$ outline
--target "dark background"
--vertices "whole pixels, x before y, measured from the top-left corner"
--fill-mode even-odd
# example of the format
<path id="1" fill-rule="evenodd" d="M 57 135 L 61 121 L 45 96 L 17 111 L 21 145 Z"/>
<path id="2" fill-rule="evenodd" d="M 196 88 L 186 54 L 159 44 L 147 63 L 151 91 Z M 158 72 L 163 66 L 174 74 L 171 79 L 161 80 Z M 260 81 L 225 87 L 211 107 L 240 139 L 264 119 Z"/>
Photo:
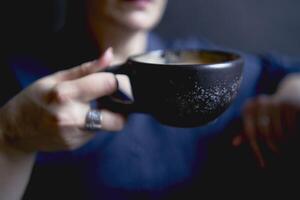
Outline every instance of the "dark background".
<path id="1" fill-rule="evenodd" d="M 247 51 L 256 52 L 277 52 L 282 54 L 286 54 L 294 56 L 300 56 L 300 0 L 169 0 L 169 6 L 162 22 L 157 30 L 163 35 L 167 35 L 170 37 L 181 37 L 192 33 L 203 36 L 219 44 Z"/>
<path id="2" fill-rule="evenodd" d="M 163 20 L 155 30 L 165 37 L 176 38 L 190 35 L 199 36 L 203 36 L 213 41 L 217 44 L 252 52 L 278 52 L 282 54 L 294 56 L 300 56 L 300 0 L 169 0 L 169 4 Z M 32 39 L 43 38 L 45 33 L 56 31 L 62 26 L 64 22 L 63 18 L 65 9 L 64 2 L 75 2 L 80 0 L 28 0 L 26 1 L 14 0 L 3 1 L 0 8 L 1 20 L 1 42 L 7 42 L 9 47 L 14 43 L 18 43 Z"/>

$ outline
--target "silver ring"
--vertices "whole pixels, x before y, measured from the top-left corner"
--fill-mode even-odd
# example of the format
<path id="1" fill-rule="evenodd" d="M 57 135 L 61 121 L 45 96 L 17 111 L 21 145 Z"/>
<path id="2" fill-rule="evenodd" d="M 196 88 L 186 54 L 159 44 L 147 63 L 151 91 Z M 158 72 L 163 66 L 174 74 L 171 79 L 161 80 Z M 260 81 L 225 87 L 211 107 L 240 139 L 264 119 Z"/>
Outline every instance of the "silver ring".
<path id="1" fill-rule="evenodd" d="M 86 116 L 85 123 L 85 129 L 89 131 L 97 131 L 101 130 L 102 126 L 102 120 L 103 118 L 102 113 L 98 110 L 97 110 L 91 109 L 93 110 L 89 110 Z"/>
<path id="2" fill-rule="evenodd" d="M 266 115 L 263 115 L 259 117 L 258 120 L 259 125 L 264 126 L 264 127 L 269 126 L 270 122 L 270 118 Z"/>

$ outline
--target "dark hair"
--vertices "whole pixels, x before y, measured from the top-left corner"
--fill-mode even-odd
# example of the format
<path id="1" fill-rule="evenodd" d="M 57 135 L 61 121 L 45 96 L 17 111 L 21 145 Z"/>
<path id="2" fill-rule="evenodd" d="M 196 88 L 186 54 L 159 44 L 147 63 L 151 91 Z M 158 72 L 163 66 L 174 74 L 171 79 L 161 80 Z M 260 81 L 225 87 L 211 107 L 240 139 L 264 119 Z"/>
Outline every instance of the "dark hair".
<path id="1" fill-rule="evenodd" d="M 90 38 L 89 34 L 87 30 L 85 12 L 85 0 L 48 0 L 44 1 L 36 0 L 21 1 L 15 0 L 4 3 L 1 7 L 3 9 L 6 21 L 2 26 L 2 45 L 8 55 L 13 54 L 29 54 L 44 60 L 52 66 L 62 67 L 60 65 L 68 67 L 76 65 L 89 60 L 97 58 L 98 52 Z"/>
<path id="2" fill-rule="evenodd" d="M 72 0 L 67 2 L 65 1 L 58 6 L 63 7 L 61 10 L 63 10 L 63 14 L 64 13 L 61 19 L 63 22 L 61 28 L 70 29 L 75 29 L 82 28 L 82 26 L 85 26 L 85 17 L 86 5 L 85 0 Z"/>

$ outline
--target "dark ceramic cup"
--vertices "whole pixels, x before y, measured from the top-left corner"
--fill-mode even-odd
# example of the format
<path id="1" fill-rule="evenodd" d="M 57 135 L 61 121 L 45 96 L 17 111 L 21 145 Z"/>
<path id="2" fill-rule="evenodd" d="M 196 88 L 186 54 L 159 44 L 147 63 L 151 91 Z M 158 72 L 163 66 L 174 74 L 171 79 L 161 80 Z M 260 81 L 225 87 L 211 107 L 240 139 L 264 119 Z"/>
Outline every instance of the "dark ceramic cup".
<path id="1" fill-rule="evenodd" d="M 204 125 L 214 120 L 225 111 L 236 97 L 242 77 L 243 60 L 239 54 L 222 51 L 200 50 L 168 51 L 161 51 L 159 50 L 135 56 L 129 58 L 126 63 L 109 70 L 116 74 L 126 74 L 129 78 L 131 84 L 134 101 L 130 104 L 122 103 L 114 98 L 107 97 L 100 100 L 100 106 L 107 108 L 116 112 L 123 112 L 127 113 L 138 112 L 150 114 L 154 116 L 157 120 L 164 124 L 177 127 L 192 127 Z"/>

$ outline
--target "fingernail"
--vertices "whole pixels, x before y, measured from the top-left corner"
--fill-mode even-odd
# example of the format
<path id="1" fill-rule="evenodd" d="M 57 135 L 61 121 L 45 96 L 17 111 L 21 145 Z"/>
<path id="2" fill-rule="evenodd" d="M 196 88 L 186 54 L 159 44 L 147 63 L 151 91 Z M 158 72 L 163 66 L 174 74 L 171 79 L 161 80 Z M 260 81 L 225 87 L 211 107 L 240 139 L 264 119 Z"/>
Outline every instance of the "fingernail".
<path id="1" fill-rule="evenodd" d="M 113 55 L 113 49 L 114 48 L 110 47 L 104 52 L 104 55 L 103 55 L 105 59 L 110 60 L 112 59 Z"/>
<path id="2" fill-rule="evenodd" d="M 124 103 L 126 104 L 130 104 L 134 102 L 134 99 L 131 85 L 129 77 L 126 75 L 117 74 L 115 77 L 116 77 L 118 84 L 118 89 L 113 96 L 114 97 L 119 101 Z"/>
<path id="3" fill-rule="evenodd" d="M 113 58 L 113 49 L 114 48 L 110 47 L 109 48 L 105 50 L 105 51 L 100 58 L 99 60 L 98 58 L 98 62 L 100 66 L 104 65 L 108 65 L 112 62 Z"/>

